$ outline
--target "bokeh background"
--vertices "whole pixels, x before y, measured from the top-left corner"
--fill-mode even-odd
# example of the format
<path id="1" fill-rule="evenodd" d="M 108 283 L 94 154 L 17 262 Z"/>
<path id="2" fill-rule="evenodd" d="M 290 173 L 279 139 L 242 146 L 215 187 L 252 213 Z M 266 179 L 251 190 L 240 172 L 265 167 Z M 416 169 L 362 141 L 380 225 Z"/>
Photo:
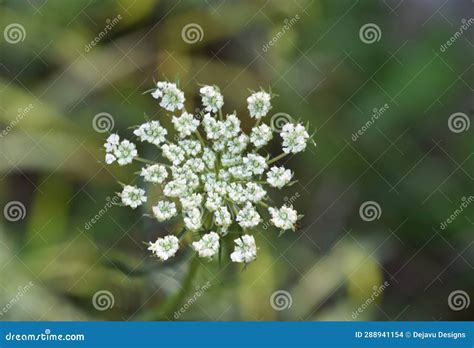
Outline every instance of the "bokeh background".
<path id="1" fill-rule="evenodd" d="M 373 1 L 265 0 L 228 1 L 86 0 L 0 1 L 0 131 L 0 218 L 0 320 L 472 320 L 473 306 L 467 306 L 474 289 L 473 264 L 474 196 L 473 94 L 473 3 L 469 1 L 436 1 L 394 0 Z M 111 114 L 115 130 L 125 136 L 147 116 L 168 123 L 155 100 L 145 93 L 160 79 L 179 80 L 187 96 L 188 111 L 198 107 L 196 93 L 200 84 L 217 84 L 224 93 L 227 111 L 237 110 L 248 127 L 245 101 L 250 89 L 269 88 L 277 95 L 272 112 L 284 112 L 311 124 L 318 145 L 284 162 L 296 172 L 298 183 L 273 196 L 276 201 L 289 201 L 305 216 L 296 232 L 279 237 L 276 229 L 258 230 L 259 258 L 244 271 L 240 265 L 194 260 L 186 247 L 172 261 L 161 263 L 150 257 L 143 242 L 175 231 L 176 226 L 160 224 L 136 211 L 108 204 L 120 187 L 117 181 L 130 183 L 139 167 L 104 166 L 102 145 L 107 134 L 95 131 L 92 120 L 99 113 Z M 376 216 L 367 217 L 360 208 L 370 201 Z M 195 34 L 186 38 L 184 28 L 191 23 Z M 6 212 L 15 202 L 18 209 L 14 218 Z M 198 269 L 194 278 L 187 277 L 191 268 Z M 279 153 L 277 140 L 271 150 Z"/>

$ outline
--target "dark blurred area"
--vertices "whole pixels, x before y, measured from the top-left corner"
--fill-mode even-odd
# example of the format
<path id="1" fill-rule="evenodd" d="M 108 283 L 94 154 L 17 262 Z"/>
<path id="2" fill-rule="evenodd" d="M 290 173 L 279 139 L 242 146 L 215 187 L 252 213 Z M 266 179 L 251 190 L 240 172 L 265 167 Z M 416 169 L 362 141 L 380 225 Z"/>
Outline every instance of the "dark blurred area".
<path id="1" fill-rule="evenodd" d="M 104 1 L 14 0 L 0 3 L 0 167 L 0 320 L 471 320 L 474 312 L 468 302 L 474 293 L 474 233 L 473 50 L 473 2 L 396 0 L 368 1 L 227 0 L 183 1 L 130 0 Z M 120 188 L 118 181 L 128 183 L 134 179 L 139 166 L 105 166 L 103 159 L 104 134 L 93 121 L 98 113 L 110 114 L 114 130 L 125 136 L 131 136 L 131 127 L 153 117 L 171 128 L 154 99 L 146 92 L 160 79 L 178 81 L 186 94 L 188 111 L 199 107 L 198 89 L 201 84 L 218 84 L 224 95 L 226 112 L 236 110 L 247 130 L 250 126 L 245 102 L 250 90 L 269 89 L 276 94 L 272 112 L 283 112 L 310 123 L 317 144 L 284 164 L 293 170 L 298 183 L 274 195 L 275 201 L 290 201 L 304 217 L 298 230 L 280 236 L 271 228 L 257 231 L 258 259 L 243 271 L 236 264 L 201 261 L 196 278 L 187 279 L 187 269 L 194 266 L 191 250 L 183 250 L 171 261 L 163 263 L 151 258 L 143 243 L 174 231 L 176 226 L 158 223 L 136 211 L 108 204 Z M 277 290 L 288 295 L 282 309 L 273 302 Z M 273 153 L 279 153 L 279 141 L 273 142 Z"/>

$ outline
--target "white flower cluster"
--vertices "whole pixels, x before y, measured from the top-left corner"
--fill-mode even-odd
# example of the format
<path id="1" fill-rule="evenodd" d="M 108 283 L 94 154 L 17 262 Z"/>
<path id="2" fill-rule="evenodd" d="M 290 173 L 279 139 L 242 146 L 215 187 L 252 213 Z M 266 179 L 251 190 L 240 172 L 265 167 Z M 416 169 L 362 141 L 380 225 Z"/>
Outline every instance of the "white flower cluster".
<path id="1" fill-rule="evenodd" d="M 175 133 L 174 141 L 166 138 L 168 131 L 157 121 L 148 121 L 135 129 L 134 133 L 140 141 L 155 145 L 169 164 L 139 159 L 135 145 L 126 139 L 121 141 L 117 134 L 110 135 L 105 145 L 107 163 L 129 164 L 135 159 L 149 164 L 142 168 L 140 174 L 144 181 L 153 185 L 161 184 L 163 195 L 152 207 L 153 216 L 159 221 L 167 221 L 181 214 L 185 229 L 201 236 L 191 245 L 200 257 L 212 258 L 219 253 L 221 238 L 237 233 L 240 237 L 234 240 L 235 248 L 230 257 L 233 262 L 248 263 L 257 257 L 257 249 L 254 237 L 249 232 L 263 222 L 262 213 L 268 211 L 271 223 L 281 230 L 294 230 L 299 215 L 291 206 L 268 207 L 268 188 L 282 188 L 291 182 L 293 175 L 292 171 L 281 166 L 272 166 L 272 163 L 291 153 L 298 153 L 305 149 L 309 136 L 303 125 L 288 123 L 282 127 L 282 154 L 272 159 L 260 153 L 261 149 L 270 142 L 273 136 L 273 129 L 260 121 L 271 110 L 271 95 L 263 91 L 254 93 L 246 99 L 250 116 L 257 119 L 257 123 L 248 136 L 242 131 L 240 121 L 235 113 L 224 116 L 222 112 L 224 101 L 219 89 L 214 86 L 204 86 L 199 90 L 206 115 L 199 119 L 184 109 L 185 95 L 174 83 L 158 82 L 152 96 L 160 101 L 160 106 L 166 110 L 178 114 L 171 117 Z M 179 248 L 180 240 L 172 234 L 149 244 L 149 250 L 161 260 L 166 260 L 175 255 Z M 145 192 L 140 187 L 127 185 L 120 194 L 123 204 L 134 209 L 148 201 Z"/>
<path id="2" fill-rule="evenodd" d="M 108 138 L 104 146 L 106 150 L 106 155 L 105 160 L 108 165 L 116 161 L 117 161 L 119 165 L 125 165 L 131 163 L 138 153 L 137 154 L 136 145 L 127 140 L 122 140 L 120 143 L 120 137 L 116 134 L 111 134 Z"/>

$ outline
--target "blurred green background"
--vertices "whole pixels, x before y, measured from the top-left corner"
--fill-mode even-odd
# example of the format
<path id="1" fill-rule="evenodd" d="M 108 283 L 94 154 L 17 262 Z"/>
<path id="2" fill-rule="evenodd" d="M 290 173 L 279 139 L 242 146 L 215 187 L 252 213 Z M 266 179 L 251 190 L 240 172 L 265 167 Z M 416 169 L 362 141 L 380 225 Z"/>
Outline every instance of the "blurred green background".
<path id="1" fill-rule="evenodd" d="M 444 229 L 440 226 L 474 194 L 474 146 L 472 129 L 473 53 L 472 28 L 454 35 L 473 15 L 472 1 L 363 1 L 229 0 L 183 1 L 131 0 L 103 1 L 17 0 L 0 2 L 0 57 L 0 207 L 3 211 L 11 202 L 20 202 L 25 208 L 17 222 L 0 215 L 0 320 L 472 320 L 472 307 L 453 310 L 448 299 L 452 291 L 463 290 L 468 299 L 474 292 L 474 204 L 468 205 Z M 115 206 L 90 223 L 120 188 L 116 181 L 131 182 L 139 166 L 104 166 L 102 145 L 107 134 L 94 131 L 93 117 L 101 112 L 113 116 L 115 130 L 125 136 L 148 115 L 170 125 L 154 99 L 144 93 L 160 79 L 179 80 L 187 96 L 188 111 L 198 107 L 198 84 L 217 84 L 224 93 L 226 110 L 245 115 L 249 89 L 269 88 L 277 95 L 272 112 L 284 112 L 311 123 L 317 144 L 285 164 L 294 170 L 299 183 L 273 196 L 277 202 L 289 201 L 305 216 L 298 231 L 280 236 L 271 228 L 257 231 L 258 259 L 245 270 L 229 262 L 194 262 L 189 248 L 182 249 L 172 261 L 162 263 L 150 257 L 143 242 L 173 232 L 176 226 L 160 224 L 140 215 L 144 212 Z M 362 219 L 358 209 L 369 200 L 379 204 L 380 217 L 371 222 Z M 183 39 L 183 28 L 190 23 L 198 24 L 198 39 L 190 43 Z M 450 114 L 462 113 L 462 131 L 451 131 Z M 361 28 L 368 23 L 376 24 L 375 39 L 362 37 Z M 358 138 L 352 138 L 381 107 L 385 109 Z M 187 278 L 189 267 L 198 267 L 195 279 Z M 285 290 L 280 306 L 273 302 Z M 273 153 L 278 153 L 279 141 L 273 142 Z M 387 281 L 384 291 L 375 290 Z M 454 37 L 450 46 L 440 47 Z"/>

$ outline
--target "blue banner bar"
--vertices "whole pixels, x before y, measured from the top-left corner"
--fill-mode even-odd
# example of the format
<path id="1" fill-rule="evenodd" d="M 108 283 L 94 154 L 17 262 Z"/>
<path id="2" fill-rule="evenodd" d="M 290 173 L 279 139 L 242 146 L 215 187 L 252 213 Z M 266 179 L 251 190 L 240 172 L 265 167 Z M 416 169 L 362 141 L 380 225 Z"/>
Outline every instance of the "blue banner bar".
<path id="1" fill-rule="evenodd" d="M 470 322 L 1 322 L 0 327 L 0 348 L 17 347 L 102 347 L 228 347 L 379 347 L 438 347 L 442 348 L 459 347 L 473 347 L 474 324 Z"/>

